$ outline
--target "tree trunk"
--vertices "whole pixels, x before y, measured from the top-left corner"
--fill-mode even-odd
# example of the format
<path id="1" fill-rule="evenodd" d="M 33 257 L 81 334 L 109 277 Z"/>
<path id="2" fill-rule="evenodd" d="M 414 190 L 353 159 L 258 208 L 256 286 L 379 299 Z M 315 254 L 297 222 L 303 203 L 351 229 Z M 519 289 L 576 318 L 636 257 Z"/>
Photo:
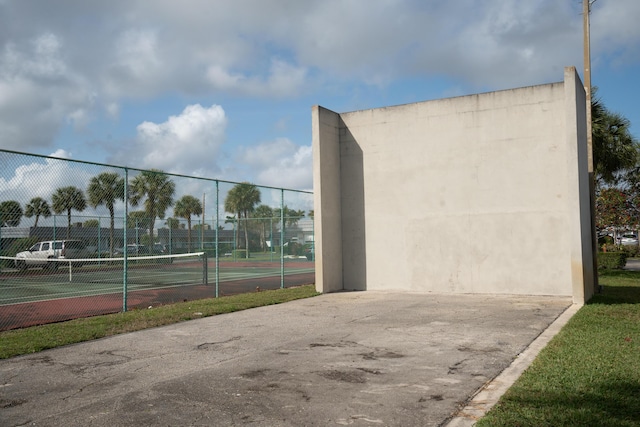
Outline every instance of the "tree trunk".
<path id="1" fill-rule="evenodd" d="M 191 233 L 191 216 L 187 217 L 188 227 L 188 253 L 190 253 L 192 252 Z"/>
<path id="2" fill-rule="evenodd" d="M 71 209 L 68 209 L 68 220 L 67 235 L 67 239 L 71 238 L 70 237 L 71 221 Z"/>
<path id="3" fill-rule="evenodd" d="M 110 216 L 110 226 L 109 247 L 109 252 L 110 256 L 112 256 L 114 252 L 114 247 L 113 249 L 114 241 L 114 236 L 115 222 L 114 217 L 115 215 L 113 206 L 109 206 Z M 100 228 L 100 223 L 99 226 Z M 126 228 L 126 223 L 125 226 Z"/>
<path id="4" fill-rule="evenodd" d="M 248 259 L 249 257 L 249 250 L 248 231 L 248 212 L 245 211 L 244 217 L 245 219 L 244 232 L 245 230 L 245 258 Z"/>

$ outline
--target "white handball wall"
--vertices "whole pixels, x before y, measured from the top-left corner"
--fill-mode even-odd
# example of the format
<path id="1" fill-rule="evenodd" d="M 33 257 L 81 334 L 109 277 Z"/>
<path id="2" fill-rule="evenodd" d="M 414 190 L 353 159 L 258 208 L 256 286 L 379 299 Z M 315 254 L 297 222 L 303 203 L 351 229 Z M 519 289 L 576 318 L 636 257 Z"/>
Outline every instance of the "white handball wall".
<path id="1" fill-rule="evenodd" d="M 593 278 L 586 142 L 584 89 L 573 67 L 565 69 L 565 82 L 340 114 L 315 106 L 313 110 L 313 134 L 316 243 L 316 287 L 323 292 L 342 290 L 397 290 L 454 293 L 495 293 L 552 295 L 572 295 L 577 303 L 586 301 L 593 293 Z"/>

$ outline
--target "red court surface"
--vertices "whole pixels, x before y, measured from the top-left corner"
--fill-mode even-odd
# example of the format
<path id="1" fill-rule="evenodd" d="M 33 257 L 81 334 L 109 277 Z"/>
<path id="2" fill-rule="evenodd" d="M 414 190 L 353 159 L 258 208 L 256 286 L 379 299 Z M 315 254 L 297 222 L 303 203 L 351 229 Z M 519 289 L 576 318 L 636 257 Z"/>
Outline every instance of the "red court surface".
<path id="1" fill-rule="evenodd" d="M 123 298 L 122 293 L 57 299 L 0 306 L 0 331 L 20 328 L 75 319 L 119 312 L 123 311 Z M 216 297 L 216 286 L 214 282 L 207 285 L 193 285 L 132 291 L 128 292 L 127 299 L 127 310 L 140 309 L 179 302 Z M 285 275 L 282 284 L 280 276 L 276 276 L 238 280 L 232 280 L 221 282 L 218 287 L 218 296 L 226 296 L 263 290 L 278 289 L 282 286 L 289 287 L 315 283 L 315 272 L 308 273 Z M 255 263 L 234 262 L 233 268 L 255 266 Z"/>

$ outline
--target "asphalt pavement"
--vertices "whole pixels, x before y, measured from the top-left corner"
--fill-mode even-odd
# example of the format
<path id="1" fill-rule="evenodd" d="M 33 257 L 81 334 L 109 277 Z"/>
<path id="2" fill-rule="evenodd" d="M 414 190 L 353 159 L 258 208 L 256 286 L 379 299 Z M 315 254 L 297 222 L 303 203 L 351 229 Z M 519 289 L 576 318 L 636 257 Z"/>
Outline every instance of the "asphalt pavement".
<path id="1" fill-rule="evenodd" d="M 331 294 L 131 333 L 0 361 L 0 426 L 321 426 L 342 425 L 365 426 L 470 426 L 506 389 L 576 309 L 569 298 L 560 297 L 366 292 L 347 292 Z"/>
<path id="2" fill-rule="evenodd" d="M 626 262 L 624 269 L 634 271 L 640 271 L 640 259 L 634 258 L 632 259 L 627 259 Z"/>

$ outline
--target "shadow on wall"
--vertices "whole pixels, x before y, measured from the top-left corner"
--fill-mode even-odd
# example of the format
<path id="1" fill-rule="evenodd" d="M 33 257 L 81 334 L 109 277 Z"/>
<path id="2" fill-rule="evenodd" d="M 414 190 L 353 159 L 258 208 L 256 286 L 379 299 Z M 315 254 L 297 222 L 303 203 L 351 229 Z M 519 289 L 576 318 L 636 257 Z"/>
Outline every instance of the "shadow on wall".
<path id="1" fill-rule="evenodd" d="M 343 265 L 350 267 L 343 269 L 343 289 L 362 291 L 367 290 L 366 270 L 366 237 L 364 183 L 363 152 L 357 141 L 342 120 L 340 120 L 341 180 L 341 195 L 343 250 Z M 346 240 L 343 236 L 349 236 Z"/>

